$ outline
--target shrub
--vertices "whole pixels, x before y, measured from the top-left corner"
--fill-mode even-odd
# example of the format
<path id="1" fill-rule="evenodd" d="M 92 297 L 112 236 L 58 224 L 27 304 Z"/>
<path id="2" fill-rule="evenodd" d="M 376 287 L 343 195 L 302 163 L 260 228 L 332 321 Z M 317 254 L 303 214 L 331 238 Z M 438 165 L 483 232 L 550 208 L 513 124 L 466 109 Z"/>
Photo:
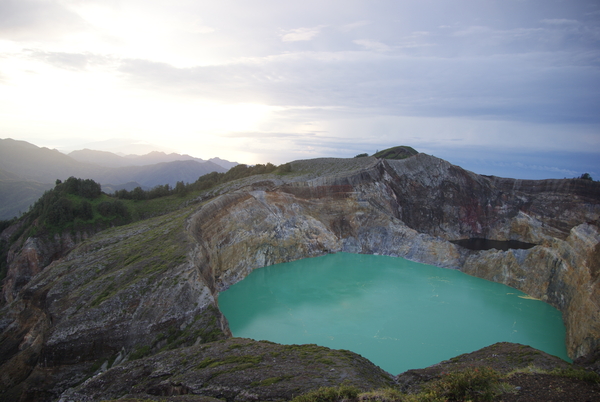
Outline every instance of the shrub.
<path id="1" fill-rule="evenodd" d="M 284 174 L 292 172 L 292 168 L 291 163 L 286 163 L 277 167 L 276 173 L 282 175 L 280 174 Z"/>
<path id="2" fill-rule="evenodd" d="M 115 200 L 113 201 L 104 201 L 98 204 L 97 209 L 100 214 L 105 217 L 118 217 L 126 219 L 129 219 L 130 217 L 129 211 L 123 202 L 119 200 Z"/>
<path id="3" fill-rule="evenodd" d="M 327 402 L 350 401 L 356 401 L 360 392 L 358 388 L 346 385 L 341 385 L 338 387 L 323 387 L 299 396 L 292 399 L 292 402 Z"/>
<path id="4" fill-rule="evenodd" d="M 600 375 L 593 371 L 587 371 L 583 369 L 571 368 L 567 369 L 557 369 L 552 371 L 551 374 L 563 377 L 589 382 L 596 383 L 600 383 Z"/>
<path id="5" fill-rule="evenodd" d="M 474 401 L 492 401 L 499 392 L 499 381 L 501 377 L 499 373 L 488 367 L 481 367 L 477 368 L 468 368 L 462 371 L 450 373 L 438 380 L 427 386 L 426 393 L 434 397 L 450 401 L 463 401 L 467 400 Z"/>
<path id="6" fill-rule="evenodd" d="M 405 396 L 399 391 L 395 389 L 391 388 L 387 388 L 383 389 L 379 389 L 374 391 L 367 392 L 360 394 L 358 398 L 360 402 L 372 402 L 370 401 L 379 402 L 400 402 L 405 400 Z"/>

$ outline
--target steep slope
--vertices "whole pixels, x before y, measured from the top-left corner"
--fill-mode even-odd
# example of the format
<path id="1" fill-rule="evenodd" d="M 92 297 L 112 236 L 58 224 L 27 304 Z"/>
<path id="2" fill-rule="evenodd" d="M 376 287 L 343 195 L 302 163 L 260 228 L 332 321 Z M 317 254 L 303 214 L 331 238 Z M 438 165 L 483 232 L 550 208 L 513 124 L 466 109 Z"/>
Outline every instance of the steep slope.
<path id="1" fill-rule="evenodd" d="M 115 366 L 93 384 L 111 387 L 126 367 L 156 379 L 173 372 L 176 359 L 193 349 L 181 349 L 180 354 L 156 354 L 162 351 L 230 336 L 227 325 L 218 308 L 218 292 L 242 279 L 254 269 L 270 264 L 339 251 L 386 254 L 464 271 L 514 286 L 556 306 L 563 312 L 567 330 L 567 348 L 573 358 L 598 349 L 600 337 L 600 291 L 598 287 L 600 183 L 579 180 L 525 181 L 479 176 L 431 156 L 420 154 L 403 160 L 381 160 L 372 157 L 349 159 L 321 159 L 290 162 L 290 173 L 248 177 L 210 190 L 199 195 L 197 202 L 171 214 L 103 232 L 83 242 L 69 254 L 43 268 L 0 313 L 0 378 L 0 395 L 49 401 L 88 377 Z M 537 243 L 532 249 L 474 252 L 455 245 L 449 241 L 469 237 L 485 237 L 501 240 L 510 239 Z M 178 392 L 178 376 L 164 383 L 152 380 L 143 392 Z M 233 387 L 233 381 L 189 388 L 186 392 L 215 396 L 219 387 Z M 221 362 L 193 360 L 199 376 L 208 376 Z M 133 391 L 131 383 L 121 384 L 111 397 Z M 88 389 L 90 400 L 104 399 L 96 386 Z M 226 399 L 246 400 L 242 388 Z M 260 361 L 248 359 L 246 368 L 230 368 L 235 372 L 248 369 Z M 120 364 L 148 355 L 144 362 Z M 205 347 L 219 349 L 218 342 Z M 255 385 L 267 378 L 257 376 Z"/>
<path id="2" fill-rule="evenodd" d="M 0 393 L 10 398 L 23 394 L 31 398 L 42 400 L 51 399 L 67 387 L 77 383 L 99 370 L 106 361 L 108 366 L 128 355 L 130 359 L 169 348 L 224 338 L 228 332 L 213 296 L 208 290 L 193 263 L 193 246 L 182 228 L 186 218 L 194 209 L 189 209 L 117 229 L 105 231 L 83 243 L 65 258 L 49 265 L 22 289 L 19 297 L 1 311 L 0 362 L 4 375 L 0 377 Z"/>

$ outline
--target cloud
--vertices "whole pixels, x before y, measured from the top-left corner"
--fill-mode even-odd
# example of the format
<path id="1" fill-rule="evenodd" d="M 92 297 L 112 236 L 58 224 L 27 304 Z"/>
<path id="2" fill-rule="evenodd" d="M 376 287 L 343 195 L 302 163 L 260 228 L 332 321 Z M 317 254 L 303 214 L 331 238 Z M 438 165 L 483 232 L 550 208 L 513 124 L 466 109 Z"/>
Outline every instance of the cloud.
<path id="1" fill-rule="evenodd" d="M 298 138 L 308 136 L 314 136 L 316 133 L 301 133 L 303 134 L 295 133 L 269 132 L 234 132 L 230 133 L 219 134 L 220 137 L 229 138 L 247 138 L 258 139 L 256 138 L 265 139 Z"/>
<path id="2" fill-rule="evenodd" d="M 320 32 L 324 26 L 322 24 L 321 26 L 311 27 L 306 27 L 294 29 L 289 30 L 282 34 L 282 42 L 308 41 L 314 39 Z"/>
<path id="3" fill-rule="evenodd" d="M 372 23 L 371 22 L 371 21 L 362 20 L 364 21 L 359 21 L 342 25 L 339 29 L 344 32 L 348 32 L 352 31 L 361 27 L 367 26 Z"/>
<path id="4" fill-rule="evenodd" d="M 195 24 L 185 27 L 184 29 L 189 32 L 199 34 L 206 34 L 215 32 L 215 29 L 209 26 L 207 26 L 199 24 Z"/>
<path id="5" fill-rule="evenodd" d="M 57 2 L 38 0 L 3 0 L 0 4 L 0 38 L 5 38 L 14 41 L 48 41 L 69 34 L 74 31 L 79 31 L 87 29 L 87 25 L 83 19 Z"/>
<path id="6" fill-rule="evenodd" d="M 382 52 L 386 52 L 391 50 L 391 47 L 380 42 L 362 39 L 363 40 L 354 40 L 353 42 L 358 45 L 361 46 L 367 50 L 374 51 Z"/>
<path id="7" fill-rule="evenodd" d="M 110 60 L 110 58 L 100 55 L 89 53 L 52 52 L 36 49 L 24 49 L 25 55 L 26 53 L 30 59 L 46 63 L 58 68 L 76 71 L 82 71 L 86 70 L 88 66 L 92 65 L 105 64 Z"/>
<path id="8" fill-rule="evenodd" d="M 231 102 L 261 103 L 284 107 L 330 107 L 345 108 L 350 114 L 359 110 L 384 114 L 411 116 L 462 116 L 471 118 L 500 119 L 535 122 L 600 122 L 600 117 L 595 110 L 600 101 L 596 83 L 600 82 L 600 71 L 593 67 L 575 64 L 569 54 L 556 55 L 548 53 L 457 58 L 417 57 L 379 52 L 305 52 L 251 59 L 222 65 L 177 68 L 171 65 L 140 60 L 124 60 L 119 71 L 133 83 L 159 93 L 176 93 L 193 97 L 203 97 Z"/>
<path id="9" fill-rule="evenodd" d="M 580 24 L 577 20 L 567 19 L 545 19 L 541 20 L 541 22 L 546 24 L 553 25 L 566 25 L 571 26 Z"/>
<path id="10" fill-rule="evenodd" d="M 195 135 L 203 147 L 212 134 L 214 149 L 235 148 L 246 156 L 251 152 L 287 156 L 295 148 L 302 156 L 351 155 L 405 143 L 440 153 L 446 148 L 456 153 L 467 144 L 515 147 L 510 142 L 535 150 L 555 146 L 599 149 L 600 22 L 593 10 L 600 11 L 597 1 L 549 2 L 543 0 L 513 1 L 509 4 L 471 1 L 381 2 L 331 0 L 326 2 L 311 0 L 284 2 L 261 0 L 255 2 L 206 0 L 201 2 L 124 0 L 6 0 L 0 1 L 0 102 L 6 106 L 0 128 L 7 132 L 80 133 L 132 133 L 145 137 L 169 134 L 168 142 L 190 143 L 182 134 Z M 538 160 L 523 165 L 532 170 L 534 166 L 550 167 L 554 165 Z M 251 125 L 229 123 L 242 120 L 240 112 Z M 472 153 L 494 152 L 494 147 Z"/>

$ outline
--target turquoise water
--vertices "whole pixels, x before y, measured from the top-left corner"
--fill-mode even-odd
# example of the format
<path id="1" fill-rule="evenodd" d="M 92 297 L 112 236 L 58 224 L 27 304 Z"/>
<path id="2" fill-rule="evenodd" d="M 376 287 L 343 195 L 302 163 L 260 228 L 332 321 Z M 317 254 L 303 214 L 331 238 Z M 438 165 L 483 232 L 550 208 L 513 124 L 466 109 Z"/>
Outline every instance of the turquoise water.
<path id="1" fill-rule="evenodd" d="M 560 312 L 546 303 L 529 298 L 523 293 L 513 288 L 464 274 L 459 271 L 440 268 L 393 257 L 339 253 L 256 269 L 247 278 L 219 294 L 219 307 L 226 317 L 234 336 L 287 344 L 316 344 L 336 349 L 346 349 L 358 353 L 392 374 L 398 374 L 409 369 L 420 368 L 502 341 L 525 344 L 568 360 L 565 344 L 565 329 Z"/>

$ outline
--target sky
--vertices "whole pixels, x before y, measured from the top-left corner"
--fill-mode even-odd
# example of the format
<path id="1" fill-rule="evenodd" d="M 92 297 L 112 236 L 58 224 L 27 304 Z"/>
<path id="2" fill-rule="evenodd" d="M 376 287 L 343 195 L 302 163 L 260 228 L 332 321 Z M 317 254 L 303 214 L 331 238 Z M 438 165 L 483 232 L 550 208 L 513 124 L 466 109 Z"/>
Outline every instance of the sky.
<path id="1" fill-rule="evenodd" d="M 13 138 L 66 152 L 82 148 L 143 153 L 153 149 L 187 154 L 204 159 L 216 157 L 247 164 L 276 163 L 322 157 L 352 157 L 404 144 L 481 174 L 528 179 L 576 177 L 586 172 L 600 180 L 600 1 L 596 0 L 300 0 L 0 0 L 0 138 Z"/>

